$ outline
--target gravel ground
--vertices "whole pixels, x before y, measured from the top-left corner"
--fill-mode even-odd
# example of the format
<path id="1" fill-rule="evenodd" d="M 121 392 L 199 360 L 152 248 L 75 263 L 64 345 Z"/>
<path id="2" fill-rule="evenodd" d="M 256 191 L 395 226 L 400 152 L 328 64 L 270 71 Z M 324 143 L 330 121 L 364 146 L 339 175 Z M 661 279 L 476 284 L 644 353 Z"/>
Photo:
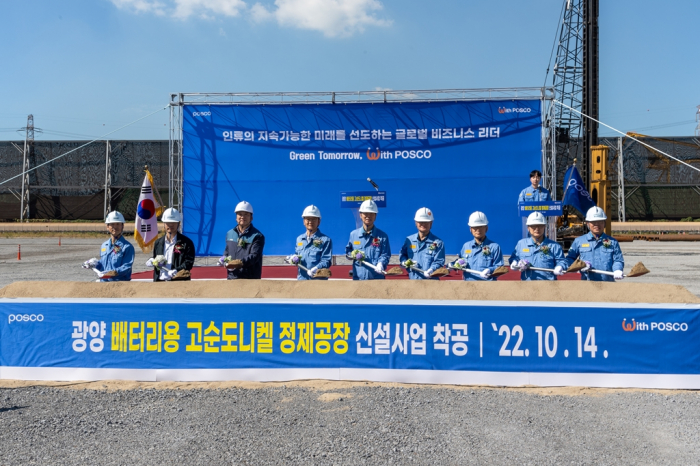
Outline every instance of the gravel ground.
<path id="1" fill-rule="evenodd" d="M 116 391 L 37 387 L 0 390 L 0 463 L 5 464 L 555 464 L 697 464 L 700 459 L 700 396 L 693 392 L 665 394 L 650 392 L 608 391 L 604 394 L 576 396 L 545 394 L 502 389 L 462 389 L 402 386 L 388 387 L 373 385 L 322 392 L 308 388 L 281 385 L 265 388 L 170 390 L 143 389 Z"/>
<path id="2" fill-rule="evenodd" d="M 94 272 L 80 268 L 82 262 L 98 254 L 100 245 L 105 240 L 85 238 L 62 238 L 60 248 L 58 244 L 58 238 L 0 238 L 0 288 L 18 280 L 54 280 L 91 281 L 96 278 Z M 628 243 L 621 243 L 627 270 L 640 260 L 653 272 L 645 276 L 627 280 L 644 283 L 666 283 L 682 285 L 700 297 L 700 282 L 697 278 L 700 261 L 700 242 L 657 242 L 636 241 Z M 144 265 L 149 256 L 141 253 L 138 246 L 133 271 L 138 272 L 150 270 Z M 214 265 L 217 258 L 197 258 L 196 266 Z M 282 256 L 266 256 L 265 265 L 282 264 Z M 22 247 L 22 260 L 17 260 L 17 245 Z M 338 257 L 338 264 L 350 263 L 343 257 Z M 398 256 L 394 256 L 391 263 L 398 263 Z M 447 256 L 451 260 L 456 256 Z"/>
<path id="3" fill-rule="evenodd" d="M 700 391 L 577 390 L 573 389 L 498 389 L 404 385 L 321 383 L 259 385 L 255 388 L 163 389 L 81 389 L 81 384 L 67 384 L 63 389 L 43 386 L 13 387 L 0 382 L 0 464 L 539 464 L 700 464 Z M 61 248 L 53 238 L 0 239 L 0 287 L 17 280 L 94 280 L 94 274 L 79 267 L 81 262 L 97 253 L 101 240 L 63 238 Z M 700 297 L 696 268 L 700 254 L 700 243 L 658 243 L 636 242 L 622 244 L 628 267 L 641 260 L 653 273 L 634 281 L 682 284 Z M 138 253 L 134 271 L 145 270 L 146 255 Z M 22 244 L 22 261 L 16 261 L 17 244 Z M 269 263 L 279 263 L 279 258 L 268 258 Z"/>

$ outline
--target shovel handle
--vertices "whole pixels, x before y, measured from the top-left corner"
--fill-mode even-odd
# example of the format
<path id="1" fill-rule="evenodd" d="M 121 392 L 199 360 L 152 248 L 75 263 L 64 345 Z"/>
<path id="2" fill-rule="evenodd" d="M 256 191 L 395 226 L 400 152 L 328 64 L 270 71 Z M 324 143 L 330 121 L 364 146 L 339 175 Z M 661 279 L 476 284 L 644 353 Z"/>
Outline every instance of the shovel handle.
<path id="1" fill-rule="evenodd" d="M 360 261 L 360 263 L 375 271 L 375 273 L 381 273 L 382 275 L 386 275 L 386 271 L 382 271 L 380 272 L 377 268 L 377 267 L 370 263 L 364 261 Z"/>
<path id="2" fill-rule="evenodd" d="M 541 268 L 535 267 L 528 267 L 527 270 L 531 270 L 549 272 L 554 273 L 554 269 Z"/>
<path id="3" fill-rule="evenodd" d="M 424 271 L 416 267 L 412 266 L 408 267 L 416 272 L 425 273 Z"/>
<path id="4" fill-rule="evenodd" d="M 590 269 L 586 272 L 590 273 L 594 273 L 612 276 L 614 276 L 614 272 L 604 271 L 594 269 Z M 627 276 L 625 275 L 623 274 L 623 276 Z"/>
<path id="5" fill-rule="evenodd" d="M 450 266 L 446 267 L 451 270 L 454 270 L 460 272 L 465 272 L 475 274 L 480 274 L 481 272 L 472 269 L 462 268 L 462 269 L 454 267 L 448 267 Z"/>

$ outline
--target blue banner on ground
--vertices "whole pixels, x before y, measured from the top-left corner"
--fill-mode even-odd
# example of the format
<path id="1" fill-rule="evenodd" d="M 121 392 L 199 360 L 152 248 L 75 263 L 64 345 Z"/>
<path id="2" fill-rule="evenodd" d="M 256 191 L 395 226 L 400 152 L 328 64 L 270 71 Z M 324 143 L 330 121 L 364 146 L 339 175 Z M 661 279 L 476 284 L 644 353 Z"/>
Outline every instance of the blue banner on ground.
<path id="1" fill-rule="evenodd" d="M 541 202 L 537 202 L 519 203 L 518 206 L 519 212 L 521 217 L 526 217 L 535 212 L 539 212 L 546 216 L 561 216 L 563 213 L 563 208 L 562 201 L 545 201 Z"/>
<path id="2" fill-rule="evenodd" d="M 593 306 L 589 303 L 553 303 L 409 301 L 327 300 L 311 303 L 288 300 L 162 300 L 146 302 L 142 300 L 1 300 L 0 366 L 24 368 L 225 369 L 351 368 L 397 370 L 615 374 L 700 375 L 700 352 L 692 350 L 700 339 L 700 305 L 613 305 Z"/>
<path id="3" fill-rule="evenodd" d="M 304 231 L 301 214 L 305 206 L 312 204 L 319 206 L 323 216 L 321 230 L 333 239 L 335 254 L 342 254 L 354 223 L 351 211 L 339 208 L 337 192 L 365 190 L 368 176 L 392 195 L 392 203 L 377 216 L 377 226 L 389 235 L 392 250 L 398 251 L 407 236 L 416 232 L 413 218 L 417 209 L 428 206 L 435 215 L 433 232 L 444 241 L 448 253 L 456 253 L 465 241 L 471 239 L 467 222 L 470 213 L 477 210 L 485 212 L 490 220 L 489 237 L 508 249 L 520 239 L 520 221 L 512 209 L 522 188 L 528 185 L 530 170 L 541 169 L 541 101 L 525 100 L 417 103 L 249 105 L 188 105 L 183 108 L 183 149 L 184 233 L 195 241 L 197 255 L 220 255 L 224 249 L 226 232 L 235 225 L 234 207 L 241 199 L 251 202 L 255 211 L 253 223 L 266 237 L 265 254 L 287 255 L 293 250 L 295 238 Z"/>

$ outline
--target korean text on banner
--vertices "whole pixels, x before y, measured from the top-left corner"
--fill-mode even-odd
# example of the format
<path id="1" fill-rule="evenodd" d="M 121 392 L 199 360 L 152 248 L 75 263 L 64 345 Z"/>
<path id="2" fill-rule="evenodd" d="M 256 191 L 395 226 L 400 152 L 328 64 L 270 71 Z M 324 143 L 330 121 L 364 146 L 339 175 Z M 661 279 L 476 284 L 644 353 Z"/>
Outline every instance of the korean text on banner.
<path id="1" fill-rule="evenodd" d="M 162 214 L 162 206 L 159 205 L 154 196 L 155 189 L 152 176 L 147 169 L 143 182 L 137 207 L 134 237 L 143 252 L 147 252 L 151 250 L 158 234 L 157 216 Z"/>

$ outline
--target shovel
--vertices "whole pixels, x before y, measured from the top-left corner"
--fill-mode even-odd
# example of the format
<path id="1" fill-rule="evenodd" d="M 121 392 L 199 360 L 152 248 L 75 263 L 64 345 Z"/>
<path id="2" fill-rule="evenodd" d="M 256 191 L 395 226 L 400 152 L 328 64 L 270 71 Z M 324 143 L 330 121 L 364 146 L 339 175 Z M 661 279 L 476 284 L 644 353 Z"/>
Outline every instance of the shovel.
<path id="1" fill-rule="evenodd" d="M 500 266 L 499 268 L 498 266 L 490 276 L 491 277 L 497 277 L 505 274 L 509 272 L 510 271 L 509 267 L 504 266 Z M 481 273 L 482 272 L 471 269 L 462 269 L 454 267 L 448 267 L 449 269 L 457 271 L 463 271 L 469 273 L 480 275 Z"/>
<path id="2" fill-rule="evenodd" d="M 316 275 L 313 276 L 315 277 L 311 277 L 312 279 L 321 278 L 327 278 L 331 277 L 331 273 L 329 269 L 318 269 Z M 309 269 L 304 266 L 300 264 L 296 264 L 297 267 L 307 272 L 308 274 L 309 270 Z M 296 265 L 294 264 L 289 264 L 292 265 Z"/>
<path id="3" fill-rule="evenodd" d="M 380 271 L 377 266 L 374 265 L 370 263 L 364 261 L 360 261 L 360 263 L 366 266 L 376 272 L 376 273 L 380 273 L 384 275 L 402 275 L 403 273 L 402 269 L 399 267 L 393 267 L 385 271 Z"/>
<path id="4" fill-rule="evenodd" d="M 576 259 L 566 271 L 566 273 L 571 273 L 578 272 L 582 269 L 586 267 L 586 263 L 579 259 Z M 528 267 L 528 270 L 542 271 L 554 273 L 554 269 L 541 268 L 533 267 Z"/>
<path id="5" fill-rule="evenodd" d="M 431 278 L 435 277 L 439 278 L 444 276 L 449 275 L 449 273 L 446 269 L 445 267 L 440 267 L 442 268 L 437 269 L 430 274 Z M 417 272 L 424 273 L 422 274 L 426 273 L 422 270 L 414 266 L 409 266 L 409 268 Z"/>
<path id="6" fill-rule="evenodd" d="M 640 262 L 633 266 L 629 274 L 623 274 L 623 277 L 632 278 L 642 276 L 651 272 L 645 267 L 643 263 Z M 605 275 L 614 276 L 614 272 L 604 271 L 591 269 L 587 272 L 601 274 Z"/>

